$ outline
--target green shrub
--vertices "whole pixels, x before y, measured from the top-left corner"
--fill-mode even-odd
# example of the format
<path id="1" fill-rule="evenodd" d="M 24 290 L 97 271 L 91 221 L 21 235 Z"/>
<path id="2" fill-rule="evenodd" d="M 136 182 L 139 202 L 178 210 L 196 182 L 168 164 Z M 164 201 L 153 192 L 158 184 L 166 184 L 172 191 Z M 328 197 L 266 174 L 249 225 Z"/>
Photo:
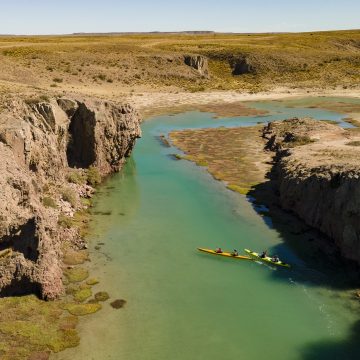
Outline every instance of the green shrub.
<path id="1" fill-rule="evenodd" d="M 103 81 L 107 80 L 106 79 L 106 75 L 102 74 L 99 74 L 98 73 L 97 78 Z"/>
<path id="2" fill-rule="evenodd" d="M 69 202 L 73 208 L 77 206 L 77 197 L 75 191 L 70 188 L 63 188 L 61 191 L 61 195 L 63 200 Z"/>
<path id="3" fill-rule="evenodd" d="M 101 176 L 98 169 L 96 167 L 92 166 L 90 166 L 86 171 L 86 179 L 88 184 L 92 186 L 95 186 L 101 183 Z"/>
<path id="4" fill-rule="evenodd" d="M 72 183 L 76 184 L 81 185 L 85 183 L 87 179 L 86 180 L 86 175 L 81 172 L 75 170 L 73 171 L 67 175 L 67 180 L 71 183 Z"/>
<path id="5" fill-rule="evenodd" d="M 58 219 L 58 224 L 63 227 L 66 228 L 70 228 L 74 225 L 73 224 L 72 218 L 69 217 L 64 215 L 60 215 Z"/>
<path id="6" fill-rule="evenodd" d="M 44 205 L 44 206 L 53 208 L 57 208 L 57 205 L 54 199 L 50 197 L 44 197 L 42 201 Z"/>

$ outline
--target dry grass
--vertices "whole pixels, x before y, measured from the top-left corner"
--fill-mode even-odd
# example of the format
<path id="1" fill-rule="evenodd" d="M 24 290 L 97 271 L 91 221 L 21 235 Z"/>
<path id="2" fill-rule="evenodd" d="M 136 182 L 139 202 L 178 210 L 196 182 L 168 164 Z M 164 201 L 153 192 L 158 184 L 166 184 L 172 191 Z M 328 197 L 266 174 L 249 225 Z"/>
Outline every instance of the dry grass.
<path id="1" fill-rule="evenodd" d="M 229 189 L 245 194 L 249 192 L 252 187 L 257 184 L 265 181 L 265 175 L 270 166 L 268 164 L 271 159 L 268 154 L 263 151 L 264 143 L 259 133 L 261 127 L 258 126 L 254 127 L 247 127 L 192 130 L 175 131 L 169 134 L 173 143 L 187 154 L 185 158 L 195 162 L 200 166 L 207 166 L 209 172 L 213 175 L 215 179 L 225 181 Z"/>
<path id="2" fill-rule="evenodd" d="M 152 91 L 161 89 L 174 90 L 187 90 L 193 92 L 216 89 L 257 92 L 279 86 L 310 88 L 314 87 L 327 88 L 342 85 L 345 89 L 359 84 L 360 49 L 360 31 L 337 31 L 329 32 L 290 34 L 256 34 L 252 35 L 230 34 L 148 34 L 112 36 L 4 37 L 0 38 L 0 59 L 2 66 L 0 72 L 0 80 L 51 90 L 63 91 L 74 90 L 88 93 L 127 94 L 143 90 Z M 199 54 L 208 57 L 210 78 L 204 77 L 195 70 L 184 64 L 183 58 L 184 54 Z M 254 70 L 252 74 L 233 76 L 230 65 L 235 59 L 246 57 Z"/>

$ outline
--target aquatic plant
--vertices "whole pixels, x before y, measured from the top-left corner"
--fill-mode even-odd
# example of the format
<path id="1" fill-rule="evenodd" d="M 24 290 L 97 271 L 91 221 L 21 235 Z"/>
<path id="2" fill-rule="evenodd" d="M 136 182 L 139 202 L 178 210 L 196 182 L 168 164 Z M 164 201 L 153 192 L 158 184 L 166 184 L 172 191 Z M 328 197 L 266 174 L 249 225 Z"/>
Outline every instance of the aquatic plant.
<path id="1" fill-rule="evenodd" d="M 64 274 L 70 283 L 79 282 L 81 282 L 85 280 L 89 275 L 89 273 L 87 269 L 80 267 L 73 267 L 75 268 L 66 269 L 64 272 Z"/>
<path id="2" fill-rule="evenodd" d="M 122 299 L 118 299 L 114 300 L 114 301 L 110 303 L 111 307 L 113 307 L 115 309 L 119 309 L 124 307 L 126 303 L 126 300 Z"/>
<path id="3" fill-rule="evenodd" d="M 83 316 L 94 313 L 98 311 L 102 308 L 101 304 L 97 303 L 86 303 L 82 304 L 76 303 L 66 303 L 68 304 L 63 304 L 63 309 L 67 310 L 70 314 L 77 316 Z"/>
<path id="4" fill-rule="evenodd" d="M 73 347 L 79 345 L 79 338 L 75 329 L 78 320 L 67 317 L 61 307 L 61 302 L 57 301 L 53 302 L 47 302 L 39 300 L 36 296 L 32 296 L 12 297 L 0 299 L 0 332 L 1 336 L 0 347 L 0 358 L 8 360 L 30 358 L 31 354 L 39 352 L 59 352 L 69 347 Z"/>
<path id="5" fill-rule="evenodd" d="M 87 284 L 92 286 L 95 285 L 99 283 L 99 280 L 95 278 L 91 278 L 87 280 L 86 283 Z"/>
<path id="6" fill-rule="evenodd" d="M 80 289 L 74 293 L 73 297 L 76 302 L 84 302 L 84 301 L 92 296 L 92 292 L 90 287 L 88 288 L 84 288 Z"/>
<path id="7" fill-rule="evenodd" d="M 101 302 L 108 300 L 110 297 L 108 293 L 103 291 L 96 293 L 95 296 L 95 300 L 99 301 L 103 301 Z"/>

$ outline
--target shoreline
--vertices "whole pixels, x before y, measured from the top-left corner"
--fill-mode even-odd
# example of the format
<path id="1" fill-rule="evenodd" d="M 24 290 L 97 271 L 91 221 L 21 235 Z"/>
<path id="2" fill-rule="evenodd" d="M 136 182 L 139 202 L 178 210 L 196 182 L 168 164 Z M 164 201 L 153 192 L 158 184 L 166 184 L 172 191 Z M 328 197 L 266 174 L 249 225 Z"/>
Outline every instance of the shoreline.
<path id="1" fill-rule="evenodd" d="M 139 94 L 135 94 L 130 97 L 126 97 L 126 100 L 132 104 L 143 116 L 145 121 L 153 116 L 171 114 L 179 108 L 186 106 L 189 110 L 196 109 L 196 106 L 210 104 L 216 105 L 229 104 L 239 102 L 266 101 L 280 100 L 310 97 L 329 97 L 360 98 L 360 89 L 327 89 L 323 90 L 315 89 L 300 89 L 279 88 L 264 92 L 254 93 L 231 91 L 215 91 L 191 93 L 187 92 L 147 92 Z M 184 109 L 178 109 L 181 111 Z"/>
<path id="2" fill-rule="evenodd" d="M 353 291 L 351 290 L 344 290 L 343 294 L 347 294 L 348 299 L 346 299 L 347 302 L 348 300 L 350 304 L 350 299 L 354 300 L 352 296 L 353 296 Z M 101 255 L 97 252 L 92 252 L 91 255 L 92 258 L 93 256 L 99 258 Z M 288 225 L 289 224 L 282 224 L 284 227 Z M 252 205 L 256 203 L 251 202 L 251 206 Z M 101 185 L 104 186 L 106 186 L 106 184 Z M 68 353 L 71 354 L 71 352 Z M 80 334 L 82 335 L 81 332 Z M 86 324 L 85 325 L 86 327 Z"/>

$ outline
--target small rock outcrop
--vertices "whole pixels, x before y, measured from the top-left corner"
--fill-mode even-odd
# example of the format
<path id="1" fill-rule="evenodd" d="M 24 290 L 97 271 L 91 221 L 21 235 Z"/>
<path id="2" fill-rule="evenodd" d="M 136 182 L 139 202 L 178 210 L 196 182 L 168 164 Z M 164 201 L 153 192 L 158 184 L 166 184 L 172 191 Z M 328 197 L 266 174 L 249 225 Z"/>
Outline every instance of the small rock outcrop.
<path id="1" fill-rule="evenodd" d="M 336 244 L 345 258 L 356 261 L 360 265 L 360 147 L 355 145 L 359 143 L 359 136 L 334 125 L 310 119 L 294 119 L 270 123 L 264 130 L 263 136 L 268 140 L 268 148 L 275 151 L 277 160 L 273 173 L 277 191 L 279 204 L 283 209 L 291 211 L 312 227 L 318 229 Z"/>
<path id="2" fill-rule="evenodd" d="M 242 57 L 238 58 L 234 58 L 229 61 L 232 72 L 232 75 L 236 76 L 245 74 L 249 74 L 254 73 L 256 72 L 254 67 L 246 57 Z"/>
<path id="3" fill-rule="evenodd" d="M 34 293 L 45 299 L 56 299 L 63 291 L 62 279 L 61 244 L 63 236 L 69 237 L 74 236 L 74 243 L 81 243 L 75 238 L 78 234 L 59 228 L 58 221 L 63 209 L 75 207 L 66 196 L 60 197 L 59 190 L 71 186 L 71 190 L 78 194 L 87 196 L 92 192 L 83 186 L 68 183 L 66 176 L 71 168 L 94 168 L 103 176 L 119 170 L 131 152 L 136 140 L 141 134 L 138 115 L 133 108 L 108 102 L 98 101 L 84 101 L 60 98 L 47 101 L 36 101 L 26 102 L 15 99 L 0 115 L 0 296 Z M 59 206 L 45 207 L 46 192 L 51 194 Z M 70 210 L 65 215 L 72 215 L 74 211 Z"/>
<path id="4" fill-rule="evenodd" d="M 208 60 L 206 57 L 199 55 L 185 55 L 184 58 L 184 63 L 198 71 L 202 76 L 208 77 L 209 75 Z"/>

